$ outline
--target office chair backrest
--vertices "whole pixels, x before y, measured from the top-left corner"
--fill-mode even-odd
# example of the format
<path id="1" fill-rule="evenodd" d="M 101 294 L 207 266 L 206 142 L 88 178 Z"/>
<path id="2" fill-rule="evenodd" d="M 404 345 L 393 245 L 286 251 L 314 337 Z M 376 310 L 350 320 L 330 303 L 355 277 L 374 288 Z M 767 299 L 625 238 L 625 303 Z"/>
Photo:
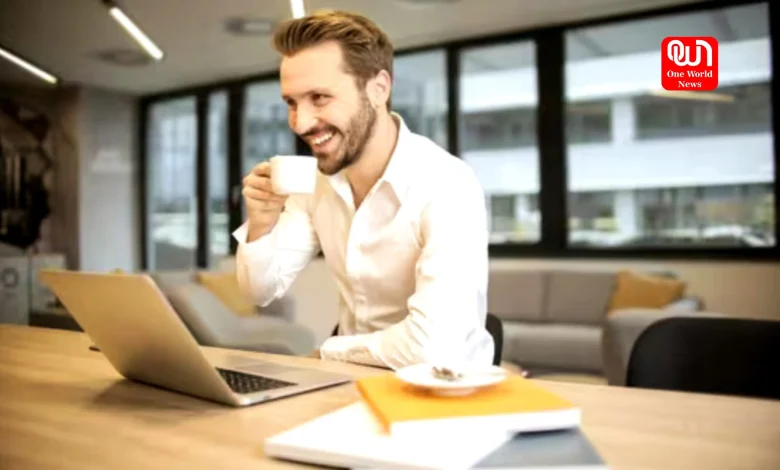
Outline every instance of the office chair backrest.
<path id="1" fill-rule="evenodd" d="M 727 318 L 671 317 L 653 323 L 638 337 L 630 356 L 627 373 L 627 386 L 694 392 L 745 396 L 780 399 L 780 321 Z"/>
<path id="2" fill-rule="evenodd" d="M 501 320 L 493 314 L 487 312 L 486 323 L 486 328 L 493 338 L 494 342 L 494 350 L 493 365 L 499 366 L 502 358 L 503 342 L 503 326 Z"/>
<path id="3" fill-rule="evenodd" d="M 503 326 L 501 320 L 493 314 L 487 313 L 486 322 L 486 329 L 491 335 L 494 341 L 494 350 L 493 365 L 500 365 L 502 356 L 503 342 Z M 331 336 L 338 336 L 339 332 L 339 327 L 337 323 L 332 332 Z"/>

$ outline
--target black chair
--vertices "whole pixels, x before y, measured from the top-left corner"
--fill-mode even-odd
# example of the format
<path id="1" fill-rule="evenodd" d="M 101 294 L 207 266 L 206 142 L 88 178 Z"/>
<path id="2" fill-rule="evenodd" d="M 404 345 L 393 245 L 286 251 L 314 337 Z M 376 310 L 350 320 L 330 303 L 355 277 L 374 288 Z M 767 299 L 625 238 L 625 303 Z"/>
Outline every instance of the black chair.
<path id="1" fill-rule="evenodd" d="M 502 356 L 503 344 L 503 326 L 501 320 L 491 313 L 487 313 L 486 322 L 486 329 L 491 335 L 494 341 L 494 350 L 493 365 L 500 365 Z M 334 328 L 331 336 L 338 336 L 338 323 Z"/>
<path id="2" fill-rule="evenodd" d="M 502 358 L 503 346 L 503 325 L 500 319 L 491 313 L 487 313 L 486 322 L 486 328 L 493 338 L 494 342 L 494 350 L 493 365 L 499 366 Z"/>
<path id="3" fill-rule="evenodd" d="M 656 322 L 643 331 L 636 341 L 629 359 L 626 386 L 693 392 L 780 399 L 780 321 L 730 318 L 670 317 Z"/>

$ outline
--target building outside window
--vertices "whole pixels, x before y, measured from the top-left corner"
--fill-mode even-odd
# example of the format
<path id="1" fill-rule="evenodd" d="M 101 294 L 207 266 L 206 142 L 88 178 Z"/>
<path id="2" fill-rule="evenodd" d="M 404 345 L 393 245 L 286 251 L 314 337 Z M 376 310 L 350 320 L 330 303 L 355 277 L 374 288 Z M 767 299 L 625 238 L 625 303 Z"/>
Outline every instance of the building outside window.
<path id="1" fill-rule="evenodd" d="M 774 146 L 771 125 L 771 56 L 767 4 L 754 4 L 567 31 L 566 36 L 566 81 L 567 133 L 579 118 L 574 112 L 588 102 L 605 103 L 611 111 L 588 125 L 603 129 L 608 115 L 610 131 L 602 133 L 602 141 L 567 140 L 567 160 L 569 200 L 569 244 L 592 247 L 621 246 L 661 246 L 758 247 L 775 245 L 774 182 Z M 671 35 L 713 36 L 719 41 L 719 86 L 714 92 L 666 92 L 660 88 L 659 49 L 663 37 Z"/>

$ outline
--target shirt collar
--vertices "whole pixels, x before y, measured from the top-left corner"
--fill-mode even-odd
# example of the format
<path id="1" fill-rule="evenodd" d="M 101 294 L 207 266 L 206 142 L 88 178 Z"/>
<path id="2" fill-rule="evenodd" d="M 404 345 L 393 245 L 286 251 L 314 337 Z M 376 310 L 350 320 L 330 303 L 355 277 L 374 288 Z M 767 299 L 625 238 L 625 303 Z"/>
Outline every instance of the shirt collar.
<path id="1" fill-rule="evenodd" d="M 412 134 L 399 114 L 393 112 L 391 115 L 398 125 L 399 131 L 395 147 L 383 174 L 379 180 L 386 182 L 391 186 L 399 200 L 403 201 L 406 192 L 411 182 L 411 177 L 409 160 L 414 153 L 409 151 Z"/>

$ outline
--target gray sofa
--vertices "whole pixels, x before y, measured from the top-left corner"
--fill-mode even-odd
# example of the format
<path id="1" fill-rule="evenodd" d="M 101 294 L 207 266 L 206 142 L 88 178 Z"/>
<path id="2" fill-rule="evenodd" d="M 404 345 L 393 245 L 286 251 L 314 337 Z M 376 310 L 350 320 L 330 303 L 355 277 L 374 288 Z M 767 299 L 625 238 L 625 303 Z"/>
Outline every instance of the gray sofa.
<path id="1" fill-rule="evenodd" d="M 313 333 L 305 326 L 295 323 L 294 312 L 294 301 L 289 297 L 284 297 L 264 308 L 256 310 L 256 316 L 242 317 L 235 314 L 210 291 L 198 282 L 196 271 L 160 271 L 149 273 L 200 345 L 290 355 L 310 355 L 316 346 Z"/>
<path id="2" fill-rule="evenodd" d="M 495 268 L 490 271 L 488 294 L 488 311 L 502 320 L 504 332 L 504 339 L 502 360 L 519 365 L 535 373 L 579 373 L 601 375 L 606 373 L 602 342 L 602 331 L 607 319 L 607 312 L 611 296 L 615 287 L 617 271 L 576 270 L 570 269 L 532 269 L 524 270 Z M 663 309 L 671 311 L 693 312 L 701 308 L 701 301 L 692 297 L 683 297 Z M 666 276 L 674 277 L 674 273 L 659 273 Z M 622 312 L 618 311 L 611 315 L 619 316 Z"/>

